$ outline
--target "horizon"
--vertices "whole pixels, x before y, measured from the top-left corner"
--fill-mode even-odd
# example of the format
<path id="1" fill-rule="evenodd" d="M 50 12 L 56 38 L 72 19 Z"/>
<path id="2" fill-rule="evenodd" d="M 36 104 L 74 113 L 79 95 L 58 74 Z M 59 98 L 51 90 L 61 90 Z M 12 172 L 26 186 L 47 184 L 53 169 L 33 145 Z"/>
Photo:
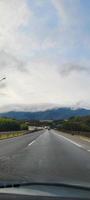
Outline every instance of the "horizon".
<path id="1" fill-rule="evenodd" d="M 43 112 L 51 110 L 65 109 L 69 109 L 73 111 L 76 110 L 82 110 L 82 109 L 86 110 L 90 110 L 90 108 L 88 107 L 74 105 L 70 106 L 61 105 L 57 104 L 59 105 L 53 104 L 39 104 L 35 105 L 37 104 L 27 105 L 19 105 L 15 104 L 17 105 L 9 105 L 2 107 L 0 107 L 0 113 L 16 112 L 37 112 L 35 113 L 39 112 Z"/>

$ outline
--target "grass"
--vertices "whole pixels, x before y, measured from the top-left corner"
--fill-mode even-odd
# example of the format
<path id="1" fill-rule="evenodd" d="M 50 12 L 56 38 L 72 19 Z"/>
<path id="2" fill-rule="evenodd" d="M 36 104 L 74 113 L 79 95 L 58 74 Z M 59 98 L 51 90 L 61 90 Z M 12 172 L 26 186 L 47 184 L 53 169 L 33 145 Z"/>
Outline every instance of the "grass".
<path id="1" fill-rule="evenodd" d="M 80 136 L 81 139 L 85 141 L 90 142 L 90 138 L 89 138 L 85 136 Z"/>
<path id="2" fill-rule="evenodd" d="M 0 134 L 0 140 L 11 138 L 21 136 L 26 134 L 26 131 L 17 131 L 15 132 L 9 132 L 5 133 L 7 132 L 3 133 L 5 132 L 1 133 Z"/>
<path id="3" fill-rule="evenodd" d="M 76 135 L 83 138 L 87 138 L 87 140 L 90 140 L 90 132 L 84 132 L 78 131 L 74 131 L 62 129 L 58 129 L 56 130 L 64 132 L 68 134 L 68 133 L 72 135 Z"/>

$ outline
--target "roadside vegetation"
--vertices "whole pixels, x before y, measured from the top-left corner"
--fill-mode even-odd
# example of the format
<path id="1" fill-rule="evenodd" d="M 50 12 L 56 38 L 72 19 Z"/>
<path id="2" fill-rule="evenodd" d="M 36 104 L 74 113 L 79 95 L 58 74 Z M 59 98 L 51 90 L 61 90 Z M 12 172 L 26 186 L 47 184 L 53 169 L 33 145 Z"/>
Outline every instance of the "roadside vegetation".
<path id="1" fill-rule="evenodd" d="M 90 137 L 90 116 L 81 117 L 77 116 L 79 117 L 72 117 L 67 120 L 64 120 L 60 121 L 60 122 L 59 124 L 59 120 L 56 126 L 57 130 L 64 131 L 68 133 L 68 132 L 72 134 L 72 135 L 77 134 L 75 135 L 80 135 L 88 137 Z"/>
<path id="2" fill-rule="evenodd" d="M 8 138 L 15 137 L 22 135 L 26 133 L 28 129 L 28 126 L 26 122 L 13 119 L 7 118 L 0 118 L 0 139 L 4 139 Z"/>
<path id="3" fill-rule="evenodd" d="M 24 130 L 28 130 L 28 127 L 26 123 L 22 121 L 17 120 L 8 118 L 0 118 L 0 132 L 7 131 L 17 131 Z"/>
<path id="4" fill-rule="evenodd" d="M 8 132 L 1 132 L 0 135 L 0 140 L 5 139 L 7 139 L 15 137 L 21 136 L 26 134 L 26 131 L 12 131 Z"/>
<path id="5" fill-rule="evenodd" d="M 43 128 L 47 128 L 54 129 L 60 131 L 66 132 L 67 133 L 71 133 L 73 135 L 79 135 L 83 137 L 89 137 L 90 139 L 90 116 L 85 116 L 81 117 L 79 116 L 77 117 L 72 117 L 68 119 L 62 120 L 55 120 L 57 121 L 49 120 L 41 121 L 33 120 L 27 121 L 23 120 L 19 120 L 8 118 L 0 118 L 0 139 L 8 138 L 13 137 L 19 136 L 28 133 L 33 132 L 38 130 L 38 127 L 41 127 L 41 131 Z M 30 126 L 33 127 L 34 125 L 35 129 L 33 130 L 28 130 L 29 125 Z"/>
<path id="6" fill-rule="evenodd" d="M 48 127 L 51 129 L 55 129 L 59 131 L 62 131 L 67 133 L 71 133 L 73 135 L 79 135 L 83 136 L 90 137 L 90 116 L 85 116 L 81 117 L 79 116 L 77 117 L 72 117 L 68 119 L 60 120 L 53 121 L 53 120 L 42 121 L 38 121 L 32 120 L 34 121 L 29 121 L 29 125 L 35 126 Z"/>

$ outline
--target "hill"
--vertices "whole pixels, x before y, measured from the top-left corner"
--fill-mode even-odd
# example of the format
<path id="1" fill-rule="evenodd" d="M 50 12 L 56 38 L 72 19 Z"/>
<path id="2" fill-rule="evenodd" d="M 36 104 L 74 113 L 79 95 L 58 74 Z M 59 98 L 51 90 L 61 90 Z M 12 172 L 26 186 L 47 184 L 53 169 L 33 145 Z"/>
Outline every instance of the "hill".
<path id="1" fill-rule="evenodd" d="M 73 116 L 86 116 L 90 115 L 90 111 L 88 108 L 88 110 L 83 108 L 75 109 L 65 107 L 63 108 L 58 108 L 48 109 L 44 111 L 35 111 L 37 112 L 33 111 L 35 112 L 29 111 L 30 112 L 20 111 L 12 111 L 4 113 L 0 113 L 0 117 L 6 117 L 18 119 L 34 120 L 52 120 L 67 119 Z"/>

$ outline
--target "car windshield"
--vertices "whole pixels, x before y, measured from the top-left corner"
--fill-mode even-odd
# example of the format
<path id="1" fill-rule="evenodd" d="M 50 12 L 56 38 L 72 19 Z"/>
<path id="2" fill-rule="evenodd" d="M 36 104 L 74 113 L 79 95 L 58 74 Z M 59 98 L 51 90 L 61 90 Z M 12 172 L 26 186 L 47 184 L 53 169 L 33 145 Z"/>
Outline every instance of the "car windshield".
<path id="1" fill-rule="evenodd" d="M 66 184 L 89 187 L 90 185 L 90 1 L 80 0 L 0 0 L 0 184 L 5 183 L 37 183 Z"/>

